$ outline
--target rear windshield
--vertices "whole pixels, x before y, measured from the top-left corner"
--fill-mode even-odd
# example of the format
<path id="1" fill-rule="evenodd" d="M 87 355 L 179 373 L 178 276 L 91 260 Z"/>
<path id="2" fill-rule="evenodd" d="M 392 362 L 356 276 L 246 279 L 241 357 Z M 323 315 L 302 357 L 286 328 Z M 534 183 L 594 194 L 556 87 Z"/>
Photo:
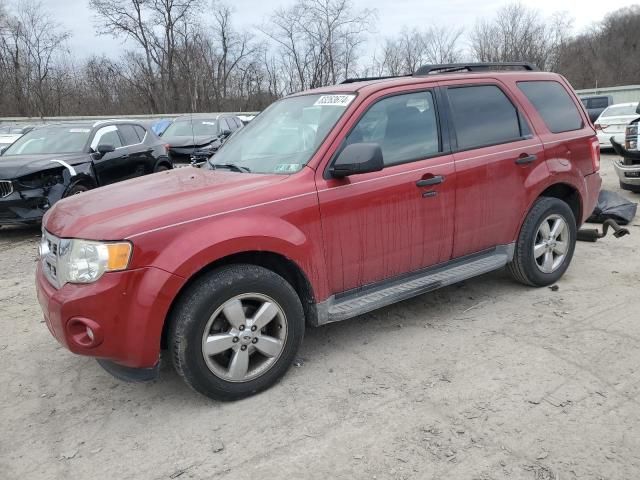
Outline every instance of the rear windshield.
<path id="1" fill-rule="evenodd" d="M 177 120 L 167 127 L 163 134 L 163 137 L 190 136 L 215 136 L 217 133 L 217 121 L 216 117 L 211 119 Z"/>
<path id="2" fill-rule="evenodd" d="M 583 122 L 579 112 L 574 102 L 564 87 L 559 83 L 555 81 L 523 81 L 518 83 L 518 86 L 537 110 L 552 133 L 558 133 L 581 129 L 583 126 Z"/>
<path id="3" fill-rule="evenodd" d="M 625 116 L 626 115 L 635 115 L 638 104 L 633 104 L 631 105 L 615 105 L 610 107 L 603 111 L 601 117 Z"/>
<path id="4" fill-rule="evenodd" d="M 58 126 L 52 127 L 39 128 L 29 132 L 18 139 L 4 152 L 3 156 L 18 155 L 24 155 L 74 153 L 78 153 L 82 152 L 89 138 L 91 129 L 82 127 L 68 127 Z"/>

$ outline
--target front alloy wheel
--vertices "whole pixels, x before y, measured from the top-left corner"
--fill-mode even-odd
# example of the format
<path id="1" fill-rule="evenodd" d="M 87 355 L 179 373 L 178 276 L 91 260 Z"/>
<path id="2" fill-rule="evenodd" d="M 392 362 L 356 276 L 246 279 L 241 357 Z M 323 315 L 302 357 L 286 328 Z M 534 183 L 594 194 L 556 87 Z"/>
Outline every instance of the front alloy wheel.
<path id="1" fill-rule="evenodd" d="M 249 293 L 233 297 L 218 308 L 210 318 L 205 327 L 202 340 L 202 351 L 205 362 L 213 374 L 224 380 L 232 382 L 244 382 L 262 375 L 276 363 L 283 351 L 287 335 L 287 321 L 283 310 L 274 300 L 263 294 Z"/>
<path id="2" fill-rule="evenodd" d="M 305 318 L 301 301 L 291 284 L 275 272 L 256 265 L 238 264 L 224 267 L 208 272 L 193 282 L 179 299 L 172 313 L 168 339 L 176 370 L 193 389 L 214 399 L 229 400 L 242 398 L 272 386 L 290 367 L 302 341 L 305 324 Z"/>

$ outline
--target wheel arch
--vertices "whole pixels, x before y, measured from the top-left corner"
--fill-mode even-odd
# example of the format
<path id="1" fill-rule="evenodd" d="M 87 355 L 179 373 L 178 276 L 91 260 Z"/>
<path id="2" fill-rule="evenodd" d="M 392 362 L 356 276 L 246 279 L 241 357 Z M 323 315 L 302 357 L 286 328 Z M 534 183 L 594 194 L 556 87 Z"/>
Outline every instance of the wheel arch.
<path id="1" fill-rule="evenodd" d="M 271 251 L 256 251 L 247 251 L 230 254 L 212 261 L 191 275 L 183 285 L 175 296 L 165 318 L 161 334 L 161 347 L 166 350 L 168 343 L 169 321 L 179 300 L 194 282 L 203 276 L 221 267 L 237 264 L 246 264 L 260 266 L 281 276 L 292 286 L 300 298 L 307 322 L 313 322 L 317 314 L 315 295 L 312 284 L 302 268 L 294 261 L 282 254 Z"/>
<path id="2" fill-rule="evenodd" d="M 582 198 L 579 190 L 570 184 L 566 183 L 555 183 L 541 192 L 536 199 L 542 197 L 551 197 L 560 199 L 569 205 L 574 215 L 576 222 L 576 226 L 579 227 L 582 222 L 583 206 Z"/>

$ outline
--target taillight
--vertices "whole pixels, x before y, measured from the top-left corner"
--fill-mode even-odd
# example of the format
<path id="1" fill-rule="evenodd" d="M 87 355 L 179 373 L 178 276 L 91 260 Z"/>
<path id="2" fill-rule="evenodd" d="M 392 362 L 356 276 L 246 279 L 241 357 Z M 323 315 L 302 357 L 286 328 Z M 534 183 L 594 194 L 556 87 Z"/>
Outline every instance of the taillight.
<path id="1" fill-rule="evenodd" d="M 592 159 L 593 171 L 596 172 L 600 170 L 600 151 L 599 142 L 597 138 L 593 138 L 591 142 L 591 155 Z"/>

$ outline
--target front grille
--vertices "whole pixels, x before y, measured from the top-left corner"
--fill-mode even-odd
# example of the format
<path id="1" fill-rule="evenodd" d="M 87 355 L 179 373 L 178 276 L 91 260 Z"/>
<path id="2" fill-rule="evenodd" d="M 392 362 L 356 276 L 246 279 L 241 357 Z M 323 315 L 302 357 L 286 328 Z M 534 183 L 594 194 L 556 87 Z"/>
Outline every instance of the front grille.
<path id="1" fill-rule="evenodd" d="M 0 198 L 3 198 L 9 196 L 12 192 L 13 194 L 13 184 L 11 181 L 5 180 L 0 180 Z"/>
<path id="2" fill-rule="evenodd" d="M 42 263 L 42 269 L 47 279 L 54 287 L 59 288 L 58 275 L 58 256 L 60 243 L 60 239 L 43 229 L 42 239 L 40 249 L 40 260 Z"/>

